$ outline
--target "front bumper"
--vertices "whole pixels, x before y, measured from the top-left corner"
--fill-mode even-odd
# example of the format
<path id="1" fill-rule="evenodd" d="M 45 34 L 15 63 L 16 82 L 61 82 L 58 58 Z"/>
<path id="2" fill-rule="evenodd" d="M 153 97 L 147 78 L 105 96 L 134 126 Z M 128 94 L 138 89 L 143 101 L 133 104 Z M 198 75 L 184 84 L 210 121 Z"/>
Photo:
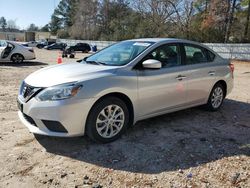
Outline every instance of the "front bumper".
<path id="1" fill-rule="evenodd" d="M 91 108 L 95 101 L 95 98 L 87 99 L 73 99 L 73 98 L 65 100 L 57 101 L 47 101 L 43 102 L 37 101 L 34 97 L 26 103 L 22 102 L 19 97 L 18 101 L 22 107 L 18 114 L 21 121 L 28 128 L 30 132 L 37 134 L 52 136 L 64 137 L 68 137 L 79 136 L 84 135 L 85 131 L 85 125 L 88 114 Z M 51 126 L 51 121 L 52 123 L 52 129 Z"/>

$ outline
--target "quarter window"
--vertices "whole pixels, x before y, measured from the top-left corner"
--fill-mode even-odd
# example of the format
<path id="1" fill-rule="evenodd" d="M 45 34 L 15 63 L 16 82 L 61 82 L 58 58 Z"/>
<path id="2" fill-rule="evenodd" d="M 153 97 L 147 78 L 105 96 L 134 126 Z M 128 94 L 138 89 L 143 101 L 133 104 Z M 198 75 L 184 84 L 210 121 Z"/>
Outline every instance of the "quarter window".
<path id="1" fill-rule="evenodd" d="M 174 45 L 168 44 L 169 45 L 164 45 L 160 47 L 159 47 L 150 53 L 146 56 L 145 60 L 148 59 L 154 59 L 159 61 L 162 63 L 162 67 L 164 68 L 177 66 L 181 65 L 181 57 L 179 47 L 178 45 Z"/>
<path id="2" fill-rule="evenodd" d="M 185 49 L 186 60 L 186 64 L 195 64 L 204 63 L 209 61 L 206 55 L 205 49 L 197 47 L 185 45 L 184 47 Z"/>

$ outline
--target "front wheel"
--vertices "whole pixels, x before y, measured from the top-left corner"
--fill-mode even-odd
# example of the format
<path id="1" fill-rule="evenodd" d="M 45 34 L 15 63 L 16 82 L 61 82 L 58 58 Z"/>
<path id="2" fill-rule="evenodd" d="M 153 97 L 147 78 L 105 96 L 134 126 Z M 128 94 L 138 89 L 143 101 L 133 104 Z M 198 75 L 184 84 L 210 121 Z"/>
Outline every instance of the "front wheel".
<path id="1" fill-rule="evenodd" d="M 24 59 L 24 57 L 20 54 L 13 54 L 11 57 L 11 61 L 14 63 L 22 63 Z"/>
<path id="2" fill-rule="evenodd" d="M 93 140 L 99 142 L 106 143 L 111 142 L 119 138 L 126 129 L 128 127 L 129 119 L 129 113 L 128 109 L 126 105 L 123 101 L 118 98 L 114 97 L 107 97 L 109 98 L 105 98 L 96 104 L 94 106 L 90 112 L 90 113 L 87 120 L 86 129 L 87 135 Z"/>
<path id="3" fill-rule="evenodd" d="M 208 101 L 206 105 L 207 109 L 211 111 L 217 111 L 221 106 L 223 102 L 225 94 L 225 90 L 223 86 L 219 83 L 215 85 L 212 90 L 209 97 Z"/>

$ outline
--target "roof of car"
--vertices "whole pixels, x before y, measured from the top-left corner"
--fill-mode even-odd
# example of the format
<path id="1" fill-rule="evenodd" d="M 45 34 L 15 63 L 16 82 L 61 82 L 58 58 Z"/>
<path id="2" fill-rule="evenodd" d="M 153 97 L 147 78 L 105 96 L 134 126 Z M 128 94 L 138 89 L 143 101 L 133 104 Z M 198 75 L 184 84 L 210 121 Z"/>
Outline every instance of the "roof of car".
<path id="1" fill-rule="evenodd" d="M 197 42 L 184 39 L 170 38 L 140 38 L 138 39 L 132 39 L 127 41 L 131 41 L 144 42 L 152 42 L 156 43 L 161 42 L 171 42 L 173 43 L 178 42 L 187 43 L 191 44 L 198 45 L 211 50 L 210 48 L 206 46 L 201 43 Z"/>
<path id="2" fill-rule="evenodd" d="M 147 41 L 150 42 L 154 42 L 169 41 L 175 40 L 179 40 L 181 39 L 169 38 L 140 38 L 138 39 L 132 39 L 129 41 L 145 41 L 143 42 Z"/>

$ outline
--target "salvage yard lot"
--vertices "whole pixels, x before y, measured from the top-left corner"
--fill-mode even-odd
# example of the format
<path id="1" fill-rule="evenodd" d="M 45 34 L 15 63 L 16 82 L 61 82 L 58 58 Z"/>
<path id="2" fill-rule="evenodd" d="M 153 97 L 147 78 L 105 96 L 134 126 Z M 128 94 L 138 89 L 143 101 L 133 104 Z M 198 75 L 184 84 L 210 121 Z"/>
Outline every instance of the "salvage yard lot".
<path id="1" fill-rule="evenodd" d="M 16 99 L 20 83 L 30 73 L 48 65 L 55 64 L 58 56 L 58 51 L 49 51 L 35 49 L 37 60 L 20 64 L 6 63 L 0 63 L 0 124 L 1 128 L 0 137 L 0 187 L 90 187 L 94 186 L 113 187 L 242 187 L 250 187 L 250 63 L 235 62 L 235 84 L 233 92 L 228 96 L 222 108 L 218 112 L 210 113 L 199 107 L 169 114 L 138 122 L 134 127 L 130 128 L 122 138 L 114 142 L 105 145 L 93 143 L 87 137 L 69 138 L 56 138 L 41 136 L 34 136 L 18 119 L 17 114 Z M 76 59 L 84 58 L 87 54 L 77 53 Z M 64 64 L 75 60 L 69 59 L 63 59 Z"/>

